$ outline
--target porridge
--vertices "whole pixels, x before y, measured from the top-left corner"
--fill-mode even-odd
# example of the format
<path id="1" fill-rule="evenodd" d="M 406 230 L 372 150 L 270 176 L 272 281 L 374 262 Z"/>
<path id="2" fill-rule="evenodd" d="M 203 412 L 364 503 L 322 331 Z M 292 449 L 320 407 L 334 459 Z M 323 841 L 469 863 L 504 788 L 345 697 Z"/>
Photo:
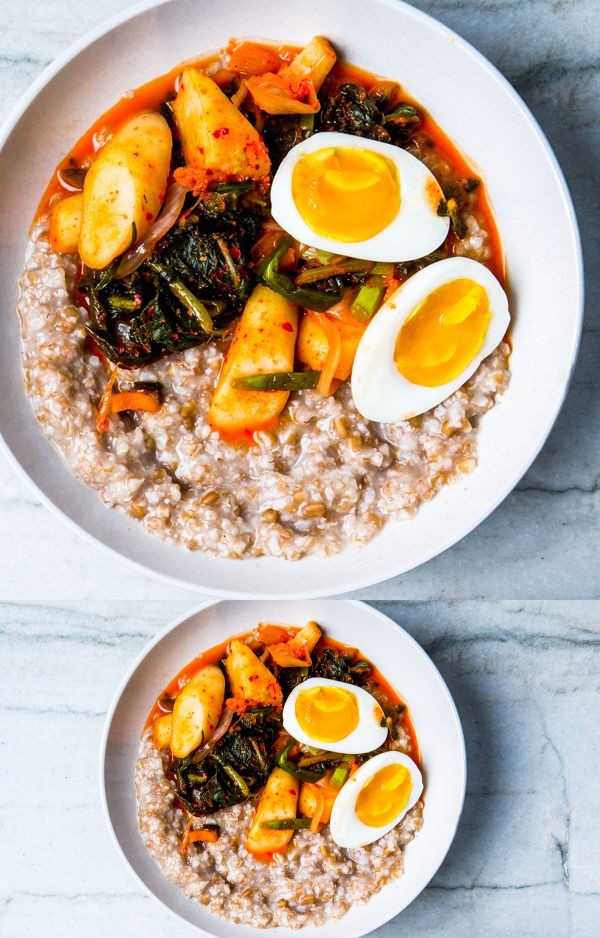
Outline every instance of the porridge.
<path id="1" fill-rule="evenodd" d="M 78 477 L 98 492 L 105 504 L 138 519 L 147 532 L 171 543 L 225 557 L 272 555 L 292 560 L 311 554 L 327 555 L 372 538 L 389 519 L 408 519 L 446 484 L 476 467 L 478 422 L 510 380 L 505 313 L 491 302 L 499 290 L 503 264 L 497 233 L 482 186 L 425 112 L 404 100 L 400 87 L 336 63 L 319 85 L 321 98 L 313 105 L 309 90 L 294 101 L 313 111 L 274 111 L 263 66 L 276 70 L 275 51 L 243 42 L 259 52 L 230 47 L 220 58 L 156 86 L 156 101 L 163 111 L 136 113 L 136 95 L 128 97 L 129 121 L 123 128 L 124 108 L 94 127 L 95 153 L 86 137 L 58 170 L 33 230 L 19 289 L 25 382 L 39 423 Z M 301 143 L 342 136 L 394 149 L 431 174 L 437 199 L 426 224 L 444 223 L 446 232 L 426 257 L 400 262 L 365 260 L 310 246 L 287 234 L 268 211 L 269 165 L 279 173 Z M 99 222 L 109 211 L 95 194 L 103 175 L 125 160 L 128 126 L 137 120 L 135 141 L 169 139 L 162 183 L 171 187 L 156 194 L 152 180 L 133 178 L 150 207 L 147 223 L 134 221 L 115 257 L 98 236 Z M 258 162 L 235 171 L 227 169 L 230 153 L 218 150 L 219 170 L 191 162 L 187 110 L 177 102 L 196 77 L 208 82 L 245 125 Z M 423 294 L 395 327 L 391 348 L 420 309 L 429 318 L 408 355 L 420 374 L 407 380 L 385 342 L 374 354 L 367 341 L 386 316 L 399 315 L 403 295 L 421 281 Z M 352 178 L 351 186 L 395 184 L 390 159 L 361 146 L 336 150 L 326 179 Z M 461 333 L 433 334 L 428 301 L 456 284 L 468 284 L 470 293 L 443 299 Z M 360 392 L 358 373 L 375 376 L 386 354 L 393 374 L 380 392 Z M 244 132 L 232 120 L 209 134 L 214 146 Z M 275 79 L 296 61 L 288 50 L 279 50 Z M 356 152 L 367 163 L 344 169 L 342 156 Z M 457 351 L 449 372 L 443 343 Z M 369 256 L 368 238 L 352 251 Z M 139 123 L 143 117 L 163 122 L 147 129 Z M 434 355 L 436 372 L 420 377 Z M 385 256 L 386 248 L 374 247 L 373 258 Z M 490 309 L 476 309 L 482 295 Z M 390 402 L 399 416 L 388 420 Z"/>
<path id="2" fill-rule="evenodd" d="M 249 714 L 265 709 L 265 699 L 240 701 L 228 699 L 224 707 L 235 706 L 237 716 L 211 754 L 217 757 L 217 780 L 191 750 L 183 760 L 197 770 L 178 770 L 183 761 L 172 755 L 173 736 L 164 738 L 164 729 L 155 730 L 157 721 L 169 721 L 172 734 L 184 708 L 176 710 L 177 695 L 228 650 L 224 646 L 201 657 L 199 666 L 186 668 L 183 680 L 176 679 L 158 701 L 142 740 L 135 776 L 139 828 L 146 847 L 166 875 L 185 895 L 236 923 L 257 927 L 318 925 L 343 915 L 351 906 L 364 903 L 388 883 L 404 873 L 404 849 L 421 828 L 423 817 L 418 751 L 408 712 L 373 667 L 354 651 L 326 642 L 311 622 L 304 630 L 285 629 L 282 635 L 263 625 L 247 640 L 281 679 L 283 715 L 276 705 L 268 718 L 275 722 L 266 735 L 275 741 L 265 748 L 266 786 L 221 809 L 209 802 L 211 796 L 192 787 L 213 785 L 212 796 L 218 788 L 226 758 L 237 755 L 236 767 L 248 777 L 242 746 L 235 750 L 226 740 Z M 382 744 L 375 749 L 376 738 L 352 747 L 348 736 L 335 744 L 340 753 L 320 750 L 318 738 L 311 747 L 289 736 L 287 729 L 292 729 L 288 688 L 295 686 L 295 716 L 300 715 L 303 694 L 317 694 L 317 705 L 333 707 L 333 701 L 318 698 L 319 694 L 366 690 L 385 714 Z M 375 789 L 379 827 L 371 827 L 366 839 L 361 831 L 361 798 L 382 772 L 401 771 L 406 789 L 392 811 L 391 825 L 380 826 L 384 801 L 388 797 L 378 781 Z M 256 850 L 256 816 L 266 817 L 266 793 L 281 764 L 297 776 L 283 772 L 287 789 L 292 785 L 291 802 L 282 813 L 275 804 L 273 825 L 289 823 L 290 830 L 266 830 L 267 837 L 284 837 L 285 843 Z M 273 647 L 277 660 L 294 639 L 293 655 L 302 654 L 312 665 L 302 668 L 276 666 L 268 650 Z M 313 805 L 304 796 L 320 785 L 328 798 L 322 822 L 315 822 Z M 231 654 L 239 640 L 233 640 L 223 666 L 230 692 L 239 678 L 232 669 Z M 344 746 L 372 750 L 357 756 L 340 755 Z M 193 813 L 194 798 L 205 807 L 217 808 L 209 814 Z M 269 645 L 264 639 L 288 637 L 286 642 Z M 348 790 L 358 778 L 359 797 Z M 369 739 L 368 722 L 363 711 L 363 731 Z M 317 677 L 312 674 L 334 674 L 339 680 Z M 192 831 L 198 832 L 198 842 L 187 842 Z M 388 759 L 392 763 L 377 772 L 374 768 Z M 297 755 L 282 762 L 281 752 Z M 296 778 L 308 772 L 313 782 Z M 251 732 L 261 737 L 255 722 Z M 165 706 L 173 706 L 173 713 L 165 713 Z M 342 718 L 342 708 L 332 711 Z"/>

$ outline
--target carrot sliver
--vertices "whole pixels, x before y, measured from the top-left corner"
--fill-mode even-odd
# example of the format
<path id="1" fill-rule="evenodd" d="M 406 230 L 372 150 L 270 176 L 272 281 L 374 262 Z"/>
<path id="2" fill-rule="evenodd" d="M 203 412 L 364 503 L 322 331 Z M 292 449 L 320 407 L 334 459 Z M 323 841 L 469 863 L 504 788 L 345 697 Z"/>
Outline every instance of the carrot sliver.
<path id="1" fill-rule="evenodd" d="M 188 846 L 188 842 L 190 834 L 193 821 L 193 817 L 190 817 L 185 827 L 180 846 L 180 850 L 183 855 L 187 854 Z"/>
<path id="2" fill-rule="evenodd" d="M 142 411 L 154 413 L 160 410 L 161 405 L 156 396 L 148 391 L 138 390 L 123 392 L 112 395 L 110 401 L 110 413 L 115 414 L 127 410 Z"/>
<path id="3" fill-rule="evenodd" d="M 202 842 L 213 843 L 217 842 L 218 838 L 218 834 L 216 830 L 212 829 L 202 829 L 196 830 L 190 832 L 187 839 L 188 843 Z"/>
<path id="4" fill-rule="evenodd" d="M 117 377 L 118 365 L 115 365 L 112 369 L 109 379 L 104 389 L 98 406 L 96 420 L 96 428 L 99 433 L 105 432 L 108 427 L 108 420 L 111 410 L 112 391 Z"/>

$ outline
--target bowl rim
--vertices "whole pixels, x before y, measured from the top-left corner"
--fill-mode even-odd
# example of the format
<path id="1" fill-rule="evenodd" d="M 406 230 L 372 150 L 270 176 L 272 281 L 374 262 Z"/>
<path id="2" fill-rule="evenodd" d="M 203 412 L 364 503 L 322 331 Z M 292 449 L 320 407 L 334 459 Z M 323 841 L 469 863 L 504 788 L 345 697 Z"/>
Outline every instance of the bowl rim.
<path id="1" fill-rule="evenodd" d="M 542 148 L 557 186 L 556 193 L 562 200 L 568 222 L 568 234 L 573 245 L 574 263 L 573 325 L 570 346 L 565 357 L 566 378 L 552 412 L 546 416 L 533 450 L 529 450 L 507 482 L 493 494 L 473 517 L 453 529 L 443 540 L 434 542 L 413 565 L 402 564 L 397 571 L 386 575 L 383 579 L 376 569 L 354 577 L 352 585 L 330 583 L 317 589 L 288 587 L 285 594 L 288 599 L 322 598 L 353 590 L 368 588 L 412 571 L 445 552 L 477 528 L 511 493 L 537 458 L 547 441 L 563 406 L 572 381 L 580 346 L 584 319 L 585 281 L 582 242 L 572 197 L 559 161 L 539 122 L 526 103 L 499 69 L 467 40 L 432 16 L 402 0 L 373 0 L 391 9 L 397 10 L 450 39 L 473 58 L 508 95 L 530 125 Z M 120 552 L 118 548 L 99 538 L 65 513 L 36 483 L 13 452 L 0 429 L 0 450 L 19 477 L 42 504 L 64 524 L 87 542 L 131 569 L 169 585 L 194 593 L 231 599 L 277 598 L 277 594 L 246 589 L 238 590 L 184 579 Z M 0 151 L 21 117 L 44 87 L 73 59 L 95 41 L 136 16 L 177 0 L 140 0 L 92 28 L 71 44 L 43 70 L 10 110 L 0 126 Z M 240 558 L 248 562 L 262 558 Z"/>
<path id="2" fill-rule="evenodd" d="M 114 694 L 104 719 L 98 757 L 98 778 L 102 815 L 111 840 L 123 864 L 143 892 L 178 921 L 186 924 L 208 938 L 214 937 L 198 925 L 182 918 L 177 911 L 160 899 L 146 884 L 130 863 L 114 828 L 108 803 L 106 780 L 106 766 L 109 738 L 115 713 L 126 688 L 140 665 L 161 641 L 190 619 L 226 601 L 244 604 L 244 600 L 225 600 L 212 598 L 204 601 L 188 609 L 157 632 L 143 647 L 128 667 Z M 409 895 L 408 901 L 398 910 L 389 912 L 387 908 L 374 921 L 367 931 L 360 931 L 355 934 L 366 935 L 400 915 L 427 887 L 444 862 L 454 842 L 464 809 L 468 772 L 465 737 L 457 707 L 444 678 L 433 660 L 419 643 L 404 627 L 375 607 L 361 600 L 331 600 L 336 607 L 344 605 L 363 610 L 398 631 L 412 650 L 429 668 L 441 691 L 455 730 L 458 747 L 457 754 L 460 772 L 460 782 L 455 821 L 449 833 L 441 856 L 429 873 L 427 881 Z M 266 930 L 261 927 L 236 925 L 258 935 Z M 302 927 L 313 933 L 320 927 L 307 925 Z M 291 930 L 281 927 L 277 931 L 287 935 Z M 285 603 L 285 600 L 277 599 L 273 602 Z M 215 919 L 222 918 L 214 914 Z"/>

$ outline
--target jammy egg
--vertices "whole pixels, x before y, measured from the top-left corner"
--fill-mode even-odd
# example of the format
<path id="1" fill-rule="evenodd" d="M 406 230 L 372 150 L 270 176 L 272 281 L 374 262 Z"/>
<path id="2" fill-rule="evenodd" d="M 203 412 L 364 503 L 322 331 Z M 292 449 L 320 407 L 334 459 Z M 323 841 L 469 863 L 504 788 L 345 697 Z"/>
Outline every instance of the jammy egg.
<path id="1" fill-rule="evenodd" d="M 292 148 L 282 162 L 274 177 L 271 192 L 272 215 L 281 227 L 301 243 L 333 253 L 366 260 L 385 262 L 401 262 L 425 256 L 434 250 L 445 240 L 449 226 L 449 218 L 437 216 L 437 209 L 443 194 L 435 178 L 423 163 L 399 147 L 357 136 L 330 132 L 316 134 Z"/>
<path id="2" fill-rule="evenodd" d="M 483 359 L 497 347 L 506 333 L 510 319 L 506 294 L 494 275 L 482 264 L 463 256 L 443 260 L 424 268 L 405 281 L 382 306 L 366 329 L 358 344 L 351 377 L 352 394 L 356 408 L 365 418 L 379 422 L 395 422 L 405 420 L 430 410 L 462 386 L 474 373 Z"/>
<path id="3" fill-rule="evenodd" d="M 423 782 L 420 770 L 411 758 L 399 752 L 391 750 L 375 756 L 357 769 L 343 786 L 333 805 L 330 822 L 330 831 L 332 838 L 338 846 L 345 848 L 361 847 L 376 841 L 396 826 L 419 799 L 423 790 Z"/>
<path id="4" fill-rule="evenodd" d="M 387 737 L 388 730 L 382 709 L 373 696 L 363 689 L 354 685 L 323 678 L 311 678 L 300 684 L 289 694 L 283 710 L 283 726 L 288 733 L 301 743 L 339 753 L 356 754 L 369 752 L 381 746 Z"/>

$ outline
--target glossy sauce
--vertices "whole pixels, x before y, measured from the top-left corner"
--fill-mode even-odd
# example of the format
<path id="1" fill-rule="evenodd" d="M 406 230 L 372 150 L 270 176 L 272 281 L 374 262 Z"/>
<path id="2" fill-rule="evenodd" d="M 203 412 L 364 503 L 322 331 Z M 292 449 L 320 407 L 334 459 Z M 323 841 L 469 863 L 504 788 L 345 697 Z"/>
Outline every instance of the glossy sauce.
<path id="1" fill-rule="evenodd" d="M 126 94 L 110 109 L 100 116 L 79 140 L 56 168 L 37 209 L 35 221 L 43 214 L 55 198 L 71 194 L 61 184 L 57 174 L 60 170 L 88 166 L 102 143 L 130 118 L 142 110 L 159 108 L 176 90 L 178 77 L 183 67 L 182 62 L 167 73 Z M 402 100 L 415 105 L 422 114 L 422 121 L 417 131 L 431 140 L 436 150 L 450 165 L 457 178 L 479 178 L 466 158 L 422 106 L 400 87 L 402 94 Z M 483 180 L 474 193 L 476 210 L 484 216 L 492 256 L 486 264 L 503 284 L 505 275 L 505 263 L 498 231 Z M 391 80 L 373 74 L 344 61 L 336 63 L 327 79 L 327 85 L 332 88 L 344 81 L 356 82 L 370 90 L 374 85 Z M 282 64 L 290 62 L 300 47 L 288 45 L 274 46 L 264 43 L 268 49 L 277 53 Z M 199 58 L 189 63 L 204 69 L 217 63 L 223 56 L 223 52 Z"/>

